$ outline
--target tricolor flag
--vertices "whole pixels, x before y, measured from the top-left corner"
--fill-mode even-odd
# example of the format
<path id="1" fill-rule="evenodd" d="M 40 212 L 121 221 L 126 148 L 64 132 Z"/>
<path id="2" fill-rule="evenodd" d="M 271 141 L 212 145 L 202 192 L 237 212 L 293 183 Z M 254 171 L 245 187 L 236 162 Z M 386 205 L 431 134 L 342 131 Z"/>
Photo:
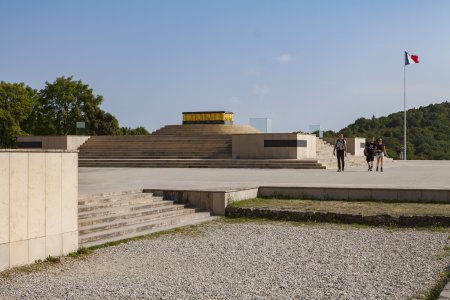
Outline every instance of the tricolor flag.
<path id="1" fill-rule="evenodd" d="M 419 59 L 417 55 L 411 55 L 407 52 L 405 50 L 405 65 L 414 64 L 415 64 L 419 63 Z"/>

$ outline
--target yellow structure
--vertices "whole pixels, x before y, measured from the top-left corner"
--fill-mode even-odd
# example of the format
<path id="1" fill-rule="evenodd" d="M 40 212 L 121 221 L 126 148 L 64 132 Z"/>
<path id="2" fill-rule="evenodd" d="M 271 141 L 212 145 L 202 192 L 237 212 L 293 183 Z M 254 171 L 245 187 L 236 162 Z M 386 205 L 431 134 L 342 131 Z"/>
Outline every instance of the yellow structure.
<path id="1" fill-rule="evenodd" d="M 233 112 L 221 111 L 208 111 L 204 112 L 182 112 L 183 118 L 183 124 L 224 124 L 233 125 Z"/>

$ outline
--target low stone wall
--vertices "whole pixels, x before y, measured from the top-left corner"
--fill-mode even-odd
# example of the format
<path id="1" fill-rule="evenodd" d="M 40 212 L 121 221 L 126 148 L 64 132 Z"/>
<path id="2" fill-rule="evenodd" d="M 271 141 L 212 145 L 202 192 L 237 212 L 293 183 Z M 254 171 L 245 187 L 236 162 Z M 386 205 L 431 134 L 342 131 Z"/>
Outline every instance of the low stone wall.
<path id="1" fill-rule="evenodd" d="M 78 155 L 76 151 L 40 150 L 0 150 L 0 271 L 11 267 L 24 265 L 53 256 L 64 255 L 76 250 L 78 246 L 78 208 L 77 204 L 78 188 Z"/>
<path id="2" fill-rule="evenodd" d="M 293 221 L 297 221 L 302 222 L 306 221 L 311 222 L 328 222 L 333 223 L 356 224 L 372 225 L 376 226 L 385 225 L 394 225 L 404 227 L 413 227 L 450 226 L 450 217 L 442 216 L 423 216 L 419 215 L 411 216 L 399 216 L 383 214 L 375 215 L 358 215 L 341 213 L 309 211 L 284 210 L 257 208 L 247 208 L 231 206 L 227 206 L 225 216 L 230 217 L 263 218 L 276 220 Z"/>
<path id="3" fill-rule="evenodd" d="M 257 134 L 234 134 L 232 137 L 232 157 L 235 159 L 312 159 L 316 158 L 316 139 L 315 135 L 290 133 L 261 133 Z"/>
<path id="4" fill-rule="evenodd" d="M 401 189 L 379 188 L 353 188 L 305 187 L 281 187 L 262 186 L 258 187 L 247 187 L 239 189 L 227 190 L 174 190 L 152 189 L 143 189 L 144 192 L 152 193 L 156 196 L 161 196 L 168 200 L 172 200 L 180 204 L 184 204 L 198 208 L 204 211 L 208 211 L 215 215 L 224 215 L 229 204 L 235 201 L 251 199 L 258 197 L 267 198 L 302 199 L 316 200 L 371 201 L 396 202 L 439 203 L 450 203 L 450 190 L 428 189 Z"/>
<path id="5" fill-rule="evenodd" d="M 211 212 L 214 215 L 225 215 L 225 209 L 231 202 L 248 199 L 256 198 L 258 193 L 258 188 L 246 188 L 238 190 L 216 191 L 184 190 L 171 190 L 149 189 L 144 189 L 143 192 L 152 193 L 156 196 L 161 196 L 166 200 L 171 200 L 179 204 L 184 204 L 196 207 L 202 210 Z"/>
<path id="6" fill-rule="evenodd" d="M 18 137 L 18 148 L 30 148 L 51 149 L 72 150 L 76 150 L 91 137 L 89 136 L 72 136 L 24 136 Z"/>
<path id="7" fill-rule="evenodd" d="M 450 203 L 450 190 L 442 189 L 422 189 L 400 188 L 351 188 L 341 187 L 337 188 L 327 187 L 289 187 L 263 186 L 258 188 L 258 197 L 285 198 L 319 200 L 358 200 L 375 201 L 398 202 L 419 202 L 424 203 L 428 202 L 437 203 Z"/>

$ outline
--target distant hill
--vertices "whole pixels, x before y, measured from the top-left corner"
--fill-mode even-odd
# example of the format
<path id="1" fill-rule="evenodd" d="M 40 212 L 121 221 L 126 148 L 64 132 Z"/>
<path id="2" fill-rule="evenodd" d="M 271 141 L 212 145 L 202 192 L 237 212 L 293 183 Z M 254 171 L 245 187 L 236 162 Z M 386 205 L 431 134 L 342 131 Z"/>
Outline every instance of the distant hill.
<path id="1" fill-rule="evenodd" d="M 444 102 L 439 104 L 434 104 L 422 107 L 411 109 L 407 111 L 407 159 L 450 160 L 450 102 Z M 386 145 L 390 157 L 398 158 L 397 150 L 403 146 L 403 120 L 404 116 L 403 112 L 397 112 L 384 117 L 377 118 L 373 117 L 370 119 L 360 118 L 340 131 L 346 136 L 371 137 L 382 137 L 383 141 Z M 332 135 L 333 131 L 327 131 L 326 135 Z"/>

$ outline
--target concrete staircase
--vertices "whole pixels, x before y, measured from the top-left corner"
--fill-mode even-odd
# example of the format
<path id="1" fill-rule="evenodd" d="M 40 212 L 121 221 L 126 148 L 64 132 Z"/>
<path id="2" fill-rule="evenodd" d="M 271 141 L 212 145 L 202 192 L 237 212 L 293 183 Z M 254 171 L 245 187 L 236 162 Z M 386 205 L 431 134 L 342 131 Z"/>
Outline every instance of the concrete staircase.
<path id="1" fill-rule="evenodd" d="M 157 130 L 150 135 L 142 136 L 93 136 L 84 144 L 80 147 L 79 160 L 79 167 L 135 167 L 158 168 L 278 168 L 301 169 L 321 169 L 326 168 L 315 160 L 264 159 L 232 159 L 232 134 L 243 133 L 260 133 L 258 130 L 248 125 L 188 124 L 190 125 L 168 125 Z"/>
<path id="2" fill-rule="evenodd" d="M 193 208 L 187 208 L 183 205 L 179 205 L 175 204 L 171 201 L 163 200 L 162 197 L 156 197 L 151 193 L 143 193 L 142 190 L 131 191 L 93 195 L 83 195 L 79 197 L 78 206 L 79 236 L 79 243 L 81 247 L 88 247 L 103 244 L 109 242 L 150 234 L 159 231 L 166 230 L 186 225 L 195 224 L 213 219 L 208 212 L 198 212 Z"/>
<path id="3" fill-rule="evenodd" d="M 79 167 L 105 167 L 154 168 L 256 168 L 279 169 L 325 169 L 325 166 L 320 163 L 316 160 L 308 159 L 303 160 L 287 159 L 171 159 L 96 159 L 92 160 L 88 159 L 79 160 Z"/>
<path id="4" fill-rule="evenodd" d="M 222 125 L 195 124 L 191 125 L 169 125 L 159 129 L 150 135 L 140 136 L 93 136 L 84 144 L 80 148 L 79 158 L 81 162 L 85 159 L 90 159 L 89 164 L 92 165 L 94 159 L 231 159 L 232 155 L 232 134 L 239 133 L 259 133 L 259 131 L 252 127 L 247 125 Z"/>

